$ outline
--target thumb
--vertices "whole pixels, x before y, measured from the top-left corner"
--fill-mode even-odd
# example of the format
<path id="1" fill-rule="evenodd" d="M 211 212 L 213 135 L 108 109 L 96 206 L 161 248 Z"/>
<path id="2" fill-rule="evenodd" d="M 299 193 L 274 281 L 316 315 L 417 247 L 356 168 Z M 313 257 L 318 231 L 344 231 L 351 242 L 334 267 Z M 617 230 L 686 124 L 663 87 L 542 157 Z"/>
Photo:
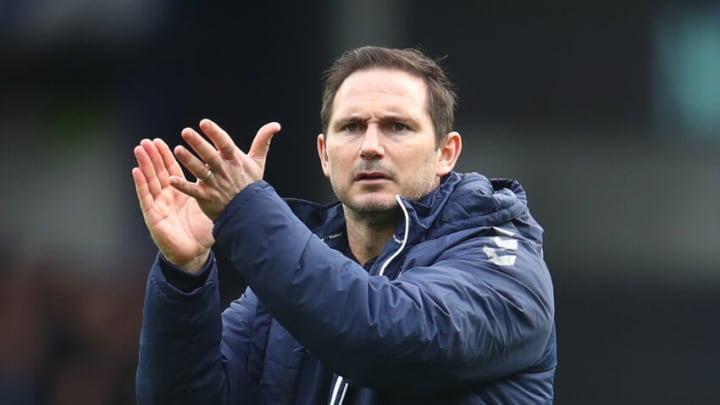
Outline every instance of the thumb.
<path id="1" fill-rule="evenodd" d="M 248 155 L 251 158 L 262 168 L 264 168 L 272 137 L 281 130 L 281 125 L 276 122 L 271 122 L 262 126 L 257 132 L 249 150 Z"/>

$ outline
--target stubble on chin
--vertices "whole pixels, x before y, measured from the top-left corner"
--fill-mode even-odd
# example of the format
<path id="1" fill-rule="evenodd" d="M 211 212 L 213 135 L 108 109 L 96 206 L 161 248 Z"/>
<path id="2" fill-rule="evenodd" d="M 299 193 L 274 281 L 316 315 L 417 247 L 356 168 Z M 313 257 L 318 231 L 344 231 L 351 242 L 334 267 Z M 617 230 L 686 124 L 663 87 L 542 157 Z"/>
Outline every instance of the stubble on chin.
<path id="1" fill-rule="evenodd" d="M 381 225 L 396 221 L 400 212 L 397 200 L 394 197 L 384 201 L 355 201 L 348 195 L 347 191 L 342 191 L 333 185 L 333 189 L 334 193 L 343 206 L 345 214 L 357 222 L 364 223 L 371 225 Z"/>
<path id="2" fill-rule="evenodd" d="M 372 225 L 381 225 L 396 221 L 401 214 L 397 199 L 393 196 L 383 201 L 353 201 L 346 189 L 344 192 L 332 185 L 334 193 L 343 206 L 345 213 L 356 221 Z M 417 187 L 415 191 L 403 193 L 402 197 L 412 201 L 417 201 L 434 190 L 438 186 L 433 181 L 429 181 L 423 186 Z"/>
<path id="3" fill-rule="evenodd" d="M 364 223 L 371 226 L 378 226 L 392 224 L 396 223 L 401 215 L 397 201 L 393 199 L 393 203 L 366 205 L 349 204 L 343 203 L 344 212 L 356 222 L 360 223 Z"/>

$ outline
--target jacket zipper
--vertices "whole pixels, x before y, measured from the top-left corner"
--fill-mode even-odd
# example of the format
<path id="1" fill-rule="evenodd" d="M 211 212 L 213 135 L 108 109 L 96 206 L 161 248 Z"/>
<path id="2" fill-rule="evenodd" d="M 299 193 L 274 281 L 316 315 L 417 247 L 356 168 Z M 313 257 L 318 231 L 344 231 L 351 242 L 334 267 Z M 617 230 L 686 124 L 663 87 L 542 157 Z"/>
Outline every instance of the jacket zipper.
<path id="1" fill-rule="evenodd" d="M 400 246 L 383 264 L 378 274 L 380 276 L 384 275 L 385 270 L 391 261 L 395 259 L 404 249 L 406 246 L 409 235 L 409 215 L 406 208 L 403 203 L 400 196 L 396 195 L 395 197 L 403 213 L 405 225 L 403 239 Z M 333 390 L 329 405 L 343 405 L 344 399 L 349 385 L 342 376 L 336 375 L 335 381 L 333 385 Z"/>

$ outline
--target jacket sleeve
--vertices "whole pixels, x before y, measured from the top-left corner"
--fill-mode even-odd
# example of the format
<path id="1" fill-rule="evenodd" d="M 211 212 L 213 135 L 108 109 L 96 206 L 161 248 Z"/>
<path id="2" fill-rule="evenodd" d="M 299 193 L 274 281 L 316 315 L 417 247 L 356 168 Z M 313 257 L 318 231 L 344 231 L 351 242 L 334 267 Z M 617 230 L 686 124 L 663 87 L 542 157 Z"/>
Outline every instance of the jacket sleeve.
<path id="1" fill-rule="evenodd" d="M 529 368 L 538 362 L 548 342 L 553 326 L 552 288 L 542 273 L 547 271 L 539 255 L 524 245 L 517 251 L 517 274 L 502 271 L 488 260 L 482 249 L 490 238 L 470 235 L 450 242 L 431 267 L 407 267 L 400 278 L 394 281 L 382 276 L 371 276 L 358 264 L 328 247 L 305 227 L 267 184 L 261 182 L 254 184 L 235 198 L 216 223 L 216 252 L 227 255 L 274 317 L 308 349 L 337 372 L 357 384 L 373 388 L 409 391 L 441 391 L 490 381 Z M 519 273 L 528 273 L 535 275 L 521 278 Z"/>
<path id="2" fill-rule="evenodd" d="M 162 272 L 159 254 L 148 276 L 140 342 L 138 367 L 136 375 L 136 396 L 138 404 L 198 403 L 237 404 L 247 403 L 247 380 L 245 376 L 249 325 L 254 315 L 256 297 L 249 291 L 234 303 L 221 315 L 220 301 L 217 280 L 217 270 L 214 257 L 205 283 L 194 291 L 184 292 L 170 284 Z"/>

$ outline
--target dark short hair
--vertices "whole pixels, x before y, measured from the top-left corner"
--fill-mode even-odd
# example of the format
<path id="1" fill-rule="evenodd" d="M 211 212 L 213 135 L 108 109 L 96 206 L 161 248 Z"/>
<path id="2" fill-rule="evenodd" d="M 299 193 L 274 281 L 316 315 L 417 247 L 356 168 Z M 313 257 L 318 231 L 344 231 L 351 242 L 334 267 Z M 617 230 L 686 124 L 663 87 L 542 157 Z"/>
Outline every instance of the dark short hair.
<path id="1" fill-rule="evenodd" d="M 448 133 L 453 129 L 457 95 L 452 84 L 439 64 L 440 60 L 435 60 L 416 49 L 396 49 L 373 46 L 365 46 L 344 52 L 324 74 L 324 87 L 322 95 L 321 120 L 323 132 L 327 134 L 335 96 L 339 88 L 346 78 L 354 72 L 379 68 L 400 70 L 423 79 L 427 88 L 427 108 L 434 127 L 437 144 Z"/>

